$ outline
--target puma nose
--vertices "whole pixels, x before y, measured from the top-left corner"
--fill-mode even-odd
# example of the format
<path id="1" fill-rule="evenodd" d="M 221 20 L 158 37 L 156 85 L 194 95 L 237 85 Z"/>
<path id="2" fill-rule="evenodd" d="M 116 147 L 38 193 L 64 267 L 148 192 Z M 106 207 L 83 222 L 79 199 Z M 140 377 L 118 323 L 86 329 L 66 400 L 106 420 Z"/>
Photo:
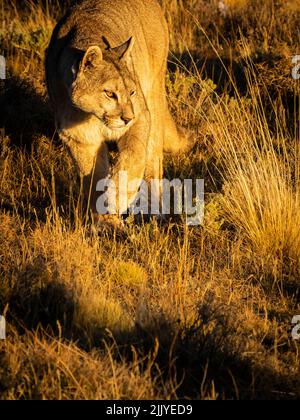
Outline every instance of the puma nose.
<path id="1" fill-rule="evenodd" d="M 134 118 L 134 114 L 132 110 L 125 110 L 127 111 L 123 112 L 121 119 L 125 122 L 126 125 L 130 123 Z"/>
<path id="2" fill-rule="evenodd" d="M 126 125 L 130 123 L 134 118 L 134 116 L 132 115 L 122 115 L 122 117 L 121 117 L 123 121 L 124 121 Z"/>

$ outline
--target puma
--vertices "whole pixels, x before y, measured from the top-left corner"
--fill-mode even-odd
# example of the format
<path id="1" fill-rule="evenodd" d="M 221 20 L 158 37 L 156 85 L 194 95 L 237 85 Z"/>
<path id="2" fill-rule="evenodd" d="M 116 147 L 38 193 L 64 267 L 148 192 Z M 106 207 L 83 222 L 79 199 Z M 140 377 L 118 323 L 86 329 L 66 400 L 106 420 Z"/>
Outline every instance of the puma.
<path id="1" fill-rule="evenodd" d="M 55 114 L 56 127 L 62 141 L 67 145 L 82 178 L 84 192 L 92 212 L 101 221 L 105 216 L 97 215 L 96 206 L 97 195 L 96 188 L 97 181 L 108 177 L 118 185 L 119 172 L 127 171 L 128 183 L 136 179 L 141 180 L 162 179 L 163 152 L 177 152 L 187 147 L 187 139 L 176 126 L 168 108 L 165 83 L 169 45 L 168 27 L 159 3 L 154 0 L 83 0 L 69 10 L 55 28 L 46 56 L 46 70 L 48 90 Z M 138 191 L 138 184 L 134 190 L 129 192 L 128 196 L 118 202 L 117 215 L 127 211 L 126 206 L 132 202 Z M 109 164 L 108 141 L 117 141 L 118 157 L 112 168 Z"/>

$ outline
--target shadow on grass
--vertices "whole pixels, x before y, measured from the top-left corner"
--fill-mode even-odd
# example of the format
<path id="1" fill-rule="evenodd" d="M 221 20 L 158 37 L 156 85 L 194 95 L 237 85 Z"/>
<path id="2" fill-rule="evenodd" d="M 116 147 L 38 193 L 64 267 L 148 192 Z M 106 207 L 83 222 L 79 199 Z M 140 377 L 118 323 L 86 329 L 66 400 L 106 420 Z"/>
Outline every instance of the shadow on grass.
<path id="1" fill-rule="evenodd" d="M 198 319 L 194 325 L 185 329 L 166 319 L 162 316 L 152 319 L 150 325 L 138 326 L 131 336 L 119 338 L 118 344 L 123 344 L 124 351 L 120 354 L 126 357 L 129 362 L 134 360 L 129 349 L 132 345 L 141 356 L 153 351 L 155 340 L 160 344 L 155 362 L 157 366 L 157 373 L 162 372 L 165 380 L 176 378 L 176 382 L 180 384 L 176 393 L 177 397 L 194 399 L 203 398 L 213 394 L 219 399 L 251 399 L 255 400 L 272 399 L 294 400 L 300 397 L 300 382 L 297 373 L 291 376 L 278 373 L 265 359 L 267 352 L 259 355 L 247 356 L 247 345 L 249 337 L 238 334 L 238 325 L 231 316 L 220 308 L 216 308 L 214 302 L 207 302 L 199 305 Z"/>
<path id="2" fill-rule="evenodd" d="M 172 74 L 176 70 L 178 66 L 183 70 L 190 72 L 199 74 L 202 79 L 211 79 L 217 87 L 217 93 L 220 94 L 226 92 L 231 95 L 235 95 L 237 86 L 240 96 L 245 96 L 247 93 L 247 80 L 245 70 L 245 66 L 241 63 L 223 57 L 217 58 L 208 58 L 200 57 L 197 51 L 180 53 L 182 54 L 173 53 L 169 56 L 168 69 Z"/>
<path id="3" fill-rule="evenodd" d="M 5 134 L 10 137 L 13 145 L 31 147 L 32 139 L 43 135 L 52 138 L 55 132 L 51 109 L 46 98 L 36 92 L 32 85 L 25 80 L 22 80 L 16 77 L 13 77 L 6 80 L 3 87 L 0 92 L 0 106 L 1 110 L 0 117 L 0 127 L 4 128 Z"/>
<path id="4" fill-rule="evenodd" d="M 10 312 L 15 319 L 21 319 L 23 323 L 22 327 L 18 326 L 21 335 L 25 328 L 35 331 L 46 330 L 49 335 L 74 342 L 82 349 L 88 352 L 93 349 L 104 350 L 103 339 L 109 344 L 112 339 L 113 357 L 116 362 L 123 361 L 130 363 L 136 362 L 136 356 L 145 361 L 142 369 L 148 369 L 148 354 L 155 354 L 151 372 L 153 379 L 160 378 L 164 384 L 172 380 L 179 385 L 176 391 L 176 397 L 192 399 L 204 398 L 210 395 L 222 399 L 278 399 L 291 400 L 299 398 L 300 383 L 298 374 L 288 375 L 277 372 L 271 365 L 269 356 L 272 344 L 267 348 L 258 345 L 256 351 L 249 351 L 249 339 L 247 332 L 243 333 L 235 315 L 231 313 L 231 308 L 218 304 L 211 296 L 199 305 L 198 318 L 194 325 L 183 327 L 175 320 L 167 319 L 164 315 L 155 313 L 149 315 L 142 324 L 137 322 L 131 330 L 113 333 L 114 338 L 103 329 L 91 330 L 88 337 L 74 325 L 74 314 L 76 310 L 75 298 L 60 281 L 57 273 L 50 276 L 45 269 L 45 261 L 38 259 L 31 265 L 27 265 L 19 275 L 19 283 L 22 287 L 13 291 L 9 304 Z M 157 381 L 157 387 L 161 387 L 161 382 Z"/>
<path id="5" fill-rule="evenodd" d="M 200 56 L 198 51 L 192 51 L 179 54 L 175 53 L 171 53 L 169 57 L 168 68 L 171 73 L 179 67 L 185 72 L 199 75 L 203 79 L 209 79 L 213 81 L 216 86 L 216 92 L 220 95 L 225 93 L 233 97 L 249 97 L 249 88 L 251 84 L 255 84 L 259 89 L 260 98 L 270 130 L 276 135 L 278 132 L 278 116 L 275 111 L 274 104 L 281 102 L 285 115 L 285 126 L 292 137 L 299 131 L 299 125 L 298 118 L 300 106 L 299 90 L 291 75 L 291 66 L 286 67 L 286 59 L 276 54 L 270 53 L 257 53 L 246 59 L 239 59 L 235 60 L 224 57 L 207 58 Z"/>

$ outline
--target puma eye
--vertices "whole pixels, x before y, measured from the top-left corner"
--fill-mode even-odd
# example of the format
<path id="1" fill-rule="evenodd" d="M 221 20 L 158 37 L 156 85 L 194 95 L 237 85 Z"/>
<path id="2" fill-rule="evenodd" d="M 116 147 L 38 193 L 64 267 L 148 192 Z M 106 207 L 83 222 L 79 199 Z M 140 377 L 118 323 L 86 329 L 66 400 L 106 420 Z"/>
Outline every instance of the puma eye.
<path id="1" fill-rule="evenodd" d="M 113 92 L 109 91 L 105 91 L 105 95 L 110 99 L 112 99 L 116 98 L 116 94 Z"/>
<path id="2" fill-rule="evenodd" d="M 130 94 L 131 98 L 132 97 L 136 95 L 136 91 L 134 89 Z"/>

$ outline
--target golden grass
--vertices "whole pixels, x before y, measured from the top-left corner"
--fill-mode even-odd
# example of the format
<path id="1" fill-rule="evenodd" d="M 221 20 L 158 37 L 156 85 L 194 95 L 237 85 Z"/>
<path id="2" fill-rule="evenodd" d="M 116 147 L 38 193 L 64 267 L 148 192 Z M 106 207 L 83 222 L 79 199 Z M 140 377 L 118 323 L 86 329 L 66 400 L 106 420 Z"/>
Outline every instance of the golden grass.
<path id="1" fill-rule="evenodd" d="M 96 235 L 86 219 L 75 170 L 69 157 L 54 135 L 51 113 L 46 99 L 42 65 L 43 53 L 55 21 L 64 9 L 55 1 L 23 2 L 2 0 L 3 24 L 0 34 L 0 53 L 8 57 L 9 80 L 0 100 L 3 105 L 0 125 L 5 127 L 6 137 L 0 137 L 0 310 L 8 319 L 8 339 L 0 344 L 0 399 L 167 399 L 176 398 L 209 399 L 294 399 L 300 396 L 300 371 L 299 344 L 291 338 L 291 319 L 300 312 L 299 299 L 300 245 L 299 240 L 299 84 L 291 79 L 290 56 L 298 52 L 300 20 L 296 2 L 273 1 L 229 2 L 232 10 L 227 17 L 221 15 L 216 1 L 162 0 L 171 32 L 170 74 L 167 79 L 169 101 L 177 122 L 189 128 L 198 143 L 190 153 L 165 159 L 165 174 L 170 178 L 206 178 L 206 213 L 203 227 L 187 228 L 182 221 L 172 220 L 161 226 L 154 221 L 140 225 L 128 224 L 124 238 L 105 232 Z"/>
<path id="2" fill-rule="evenodd" d="M 208 122 L 208 126 L 215 141 L 215 151 L 219 158 L 223 169 L 224 185 L 223 189 L 224 195 L 221 200 L 221 205 L 224 216 L 245 238 L 248 244 L 262 260 L 262 264 L 271 270 L 275 278 L 280 278 L 285 270 L 287 275 L 292 274 L 297 278 L 299 270 L 299 237 L 298 232 L 299 220 L 299 173 L 298 169 L 299 159 L 299 137 L 294 139 L 282 131 L 280 116 L 276 115 L 276 126 L 275 135 L 271 132 L 259 93 L 251 91 L 250 95 L 251 101 L 245 104 L 242 99 L 238 98 L 236 105 L 230 108 L 212 104 L 214 119 L 213 123 Z M 223 114 L 227 115 L 226 121 Z M 250 89 L 255 87 L 251 84 Z"/>

